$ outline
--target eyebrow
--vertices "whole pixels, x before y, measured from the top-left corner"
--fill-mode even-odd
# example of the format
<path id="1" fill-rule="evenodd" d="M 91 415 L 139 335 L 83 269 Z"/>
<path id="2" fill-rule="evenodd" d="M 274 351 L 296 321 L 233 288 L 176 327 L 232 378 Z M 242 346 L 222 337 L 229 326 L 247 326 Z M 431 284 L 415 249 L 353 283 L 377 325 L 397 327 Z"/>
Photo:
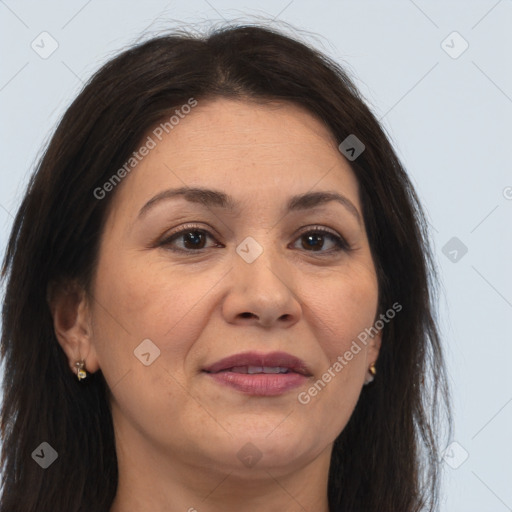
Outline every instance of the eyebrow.
<path id="1" fill-rule="evenodd" d="M 170 189 L 162 191 L 149 200 L 139 211 L 138 218 L 142 218 L 151 209 L 158 203 L 162 201 L 178 197 L 182 197 L 186 200 L 192 203 L 198 203 L 208 208 L 213 207 L 221 208 L 227 211 L 232 212 L 239 209 L 239 203 L 235 201 L 232 197 L 221 191 L 206 188 L 194 187 L 180 187 L 182 188 Z M 328 191 L 318 191 L 316 192 L 310 192 L 293 196 L 288 201 L 285 210 L 288 212 L 301 211 L 314 208 L 335 201 L 344 206 L 357 220 L 361 225 L 361 218 L 357 209 L 351 201 L 346 197 L 336 192 Z"/>

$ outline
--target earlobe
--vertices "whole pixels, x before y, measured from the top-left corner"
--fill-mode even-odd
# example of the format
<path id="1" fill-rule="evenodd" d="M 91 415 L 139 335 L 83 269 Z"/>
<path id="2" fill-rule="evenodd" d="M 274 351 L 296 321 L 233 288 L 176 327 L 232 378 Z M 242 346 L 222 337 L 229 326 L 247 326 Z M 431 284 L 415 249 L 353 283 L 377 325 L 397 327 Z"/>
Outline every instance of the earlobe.
<path id="1" fill-rule="evenodd" d="M 376 335 L 371 337 L 371 340 L 369 344 L 367 355 L 367 361 L 371 361 L 367 369 L 367 373 L 365 379 L 365 385 L 370 384 L 374 379 L 377 372 L 376 367 L 377 362 L 380 350 L 382 339 L 382 329 Z"/>
<path id="2" fill-rule="evenodd" d="M 98 370 L 99 366 L 94 346 L 90 318 L 90 310 L 85 291 L 76 283 L 67 282 L 58 284 L 53 283 L 49 286 L 47 298 L 53 321 L 55 335 L 59 344 L 67 357 L 69 366 L 72 372 L 77 374 L 78 370 L 76 363 L 83 360 L 85 364 L 83 369 L 92 374 Z"/>
<path id="3" fill-rule="evenodd" d="M 373 337 L 369 345 L 370 345 L 369 348 L 368 357 L 370 361 L 376 362 L 379 356 L 382 340 L 382 335 L 383 331 L 379 330 L 378 334 Z"/>

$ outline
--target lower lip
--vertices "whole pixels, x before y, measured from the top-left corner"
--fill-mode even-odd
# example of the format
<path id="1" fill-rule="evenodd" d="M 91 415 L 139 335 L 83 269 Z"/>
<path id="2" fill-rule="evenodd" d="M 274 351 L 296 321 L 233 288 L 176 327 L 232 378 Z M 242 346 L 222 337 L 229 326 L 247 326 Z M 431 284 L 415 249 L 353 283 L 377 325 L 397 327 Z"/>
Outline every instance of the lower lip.
<path id="1" fill-rule="evenodd" d="M 225 371 L 216 373 L 206 373 L 215 380 L 221 384 L 228 386 L 247 394 L 261 396 L 274 396 L 279 395 L 304 384 L 307 380 L 306 376 L 294 372 L 283 374 L 245 374 Z"/>

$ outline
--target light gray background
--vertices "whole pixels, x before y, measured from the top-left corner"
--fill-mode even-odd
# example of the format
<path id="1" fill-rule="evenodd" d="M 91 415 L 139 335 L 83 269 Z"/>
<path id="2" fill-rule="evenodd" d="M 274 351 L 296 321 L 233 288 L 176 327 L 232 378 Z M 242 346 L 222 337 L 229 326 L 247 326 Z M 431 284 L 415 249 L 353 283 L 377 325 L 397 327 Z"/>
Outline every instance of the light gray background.
<path id="1" fill-rule="evenodd" d="M 415 184 L 429 216 L 443 288 L 440 304 L 440 319 L 454 399 L 455 443 L 446 455 L 443 512 L 500 512 L 512 509 L 512 444 L 509 437 L 512 430 L 511 339 L 509 328 L 512 310 L 510 258 L 512 251 L 512 179 L 510 149 L 512 106 L 512 0 L 466 1 L 320 1 L 290 0 L 247 2 L 211 0 L 123 2 L 119 0 L 52 2 L 0 0 L 0 28 L 2 52 L 0 75 L 1 136 L 0 247 L 3 254 L 11 223 L 38 154 L 64 111 L 86 80 L 103 62 L 145 32 L 151 34 L 178 24 L 202 21 L 203 26 L 226 20 L 257 21 L 259 16 L 286 22 L 312 33 L 308 41 L 346 66 L 377 116 L 381 119 Z M 60 46 L 45 60 L 30 47 L 43 31 L 50 33 Z M 453 248 L 442 249 L 455 236 L 469 249 L 465 255 L 449 253 Z M 457 31 L 470 47 L 460 55 L 464 42 L 451 32 Z"/>

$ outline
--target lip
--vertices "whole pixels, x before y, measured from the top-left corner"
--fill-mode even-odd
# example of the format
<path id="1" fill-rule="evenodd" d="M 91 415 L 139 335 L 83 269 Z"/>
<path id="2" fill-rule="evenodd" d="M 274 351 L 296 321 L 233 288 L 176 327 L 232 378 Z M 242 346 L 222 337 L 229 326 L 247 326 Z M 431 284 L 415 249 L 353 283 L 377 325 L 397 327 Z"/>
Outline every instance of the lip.
<path id="1" fill-rule="evenodd" d="M 262 353 L 254 352 L 246 352 L 227 357 L 202 370 L 206 374 L 220 384 L 231 387 L 246 394 L 262 396 L 276 396 L 304 384 L 312 375 L 306 363 L 293 355 L 283 352 Z M 228 371 L 232 368 L 245 366 L 268 367 L 280 367 L 290 369 L 289 373 L 269 374 L 258 373 L 254 374 L 239 373 Z"/>
<path id="2" fill-rule="evenodd" d="M 218 361 L 212 365 L 203 370 L 209 373 L 215 373 L 235 367 L 246 366 L 277 367 L 285 367 L 296 373 L 306 376 L 312 376 L 305 362 L 294 356 L 285 352 L 273 352 L 269 353 L 249 352 L 245 352 L 226 357 Z"/>

